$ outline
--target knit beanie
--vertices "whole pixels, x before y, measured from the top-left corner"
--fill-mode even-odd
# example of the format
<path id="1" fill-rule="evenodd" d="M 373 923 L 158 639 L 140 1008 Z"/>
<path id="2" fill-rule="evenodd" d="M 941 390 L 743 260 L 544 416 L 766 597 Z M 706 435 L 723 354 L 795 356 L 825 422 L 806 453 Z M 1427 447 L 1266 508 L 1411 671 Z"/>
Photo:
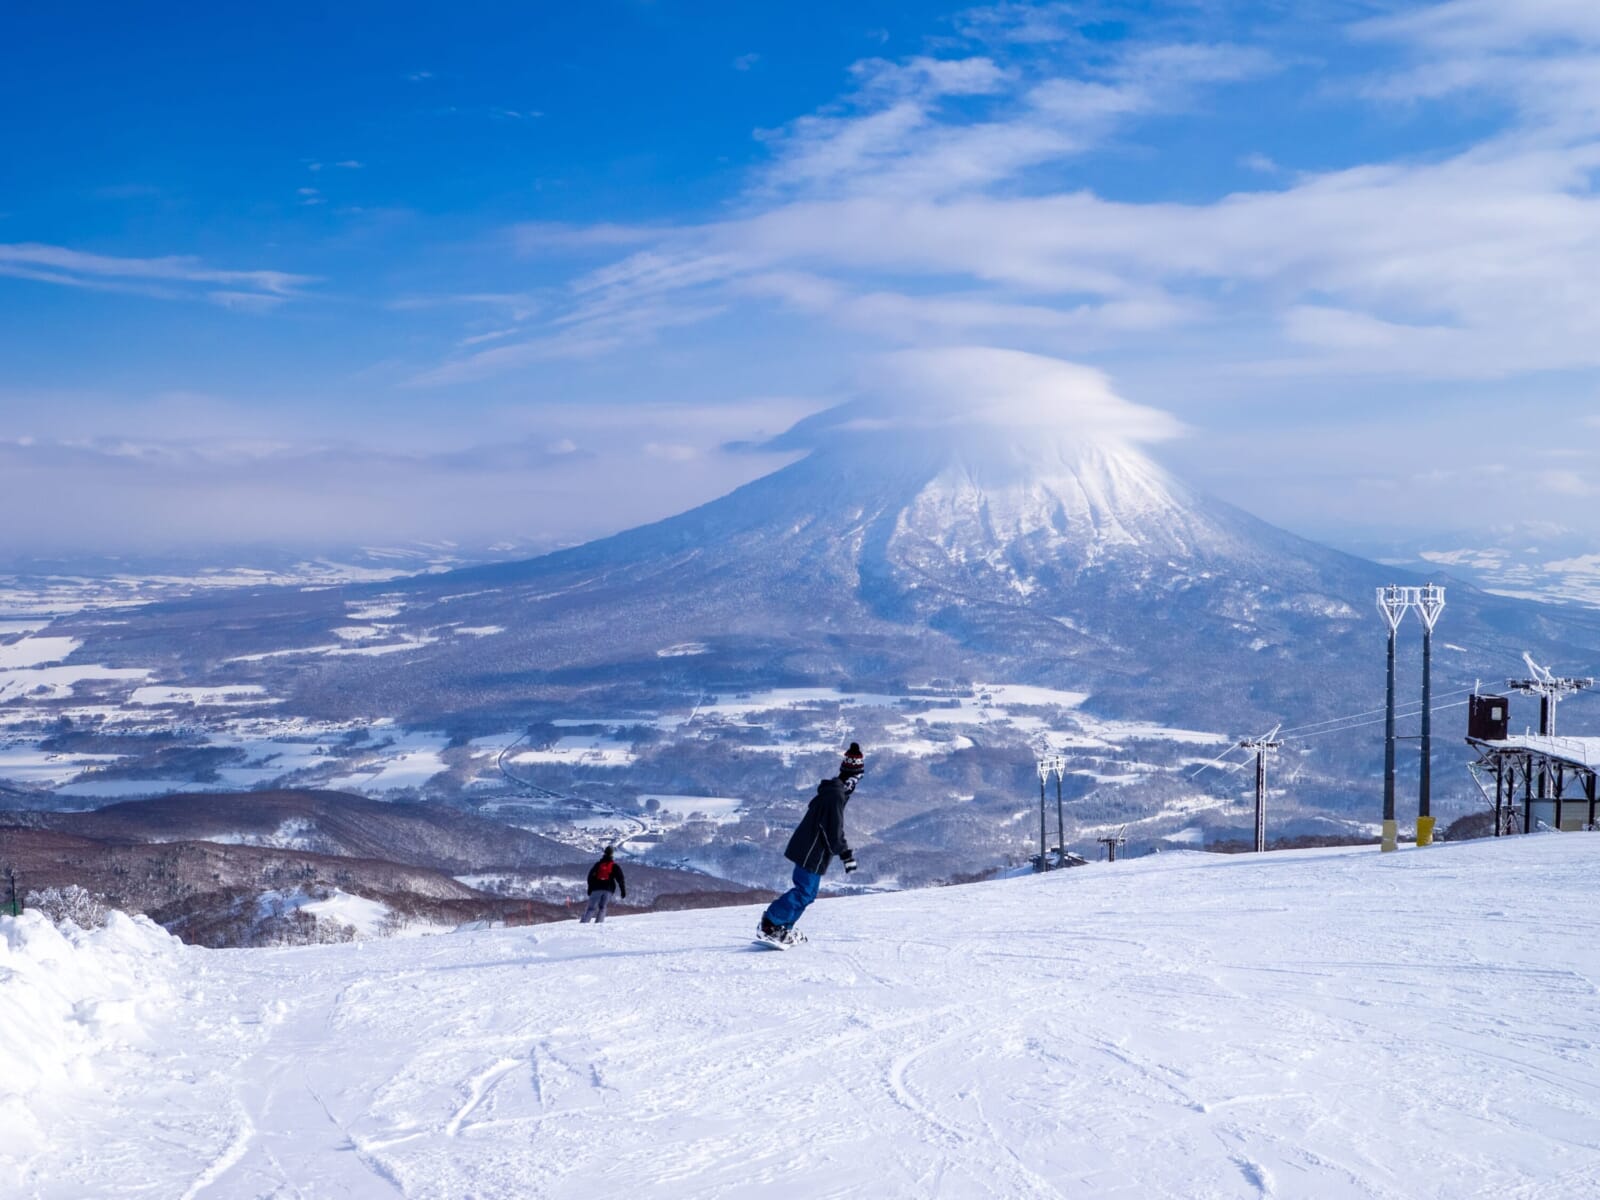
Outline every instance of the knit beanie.
<path id="1" fill-rule="evenodd" d="M 858 777 L 864 773 L 864 758 L 858 743 L 852 742 L 842 760 L 839 769 L 839 779 L 849 779 Z"/>

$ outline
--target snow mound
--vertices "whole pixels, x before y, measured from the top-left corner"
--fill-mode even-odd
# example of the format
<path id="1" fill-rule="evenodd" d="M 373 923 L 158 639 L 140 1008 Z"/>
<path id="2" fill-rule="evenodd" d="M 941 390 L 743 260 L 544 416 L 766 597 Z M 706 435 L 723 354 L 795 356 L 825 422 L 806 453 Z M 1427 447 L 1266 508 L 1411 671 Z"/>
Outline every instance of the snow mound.
<path id="1" fill-rule="evenodd" d="M 99 1056 L 145 1042 L 147 1023 L 165 1007 L 181 944 L 148 918 L 112 913 L 104 929 L 82 930 L 69 923 L 59 930 L 38 912 L 26 912 L 18 917 L 0 917 L 0 1108 L 0 1125 L 7 1130 L 0 1165 L 5 1164 L 13 1148 L 36 1148 L 47 1136 L 40 1120 L 40 1101 L 62 1090 L 92 1086 L 96 1081 Z"/>

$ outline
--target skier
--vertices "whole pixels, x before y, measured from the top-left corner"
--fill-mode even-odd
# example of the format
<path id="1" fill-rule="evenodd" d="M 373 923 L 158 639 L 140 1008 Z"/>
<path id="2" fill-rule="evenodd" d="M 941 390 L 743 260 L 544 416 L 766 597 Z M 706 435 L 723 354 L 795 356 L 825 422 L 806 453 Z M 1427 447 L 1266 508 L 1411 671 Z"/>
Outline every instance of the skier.
<path id="1" fill-rule="evenodd" d="M 855 857 L 847 842 L 843 825 L 844 808 L 864 771 L 864 759 L 858 743 L 852 741 L 840 765 L 837 778 L 823 779 L 787 846 L 784 856 L 795 864 L 792 888 L 770 905 L 761 918 L 757 939 L 785 948 L 807 940 L 792 927 L 815 898 L 822 878 L 834 856 L 838 856 L 848 874 L 858 869 Z"/>
<path id="2" fill-rule="evenodd" d="M 607 845 L 600 860 L 591 867 L 587 877 L 588 903 L 579 923 L 587 923 L 592 919 L 597 923 L 603 923 L 608 903 L 614 894 L 620 893 L 620 899 L 626 900 L 626 887 L 622 870 L 614 860 L 614 846 Z"/>

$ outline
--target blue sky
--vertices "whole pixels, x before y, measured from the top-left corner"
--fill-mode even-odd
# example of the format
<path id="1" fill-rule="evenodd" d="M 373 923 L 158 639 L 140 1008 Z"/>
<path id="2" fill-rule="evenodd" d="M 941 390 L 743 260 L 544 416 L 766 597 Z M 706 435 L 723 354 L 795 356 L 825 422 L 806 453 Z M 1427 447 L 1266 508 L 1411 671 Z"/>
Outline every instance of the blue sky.
<path id="1" fill-rule="evenodd" d="M 1600 446 L 1600 8 L 1587 0 L 1141 4 L 693 3 L 598 0 L 584 4 L 15 5 L 2 20 L 12 55 L 0 80 L 0 504 L 30 517 L 0 527 L 0 553 L 268 542 L 291 544 L 586 537 L 714 496 L 778 460 L 720 448 L 766 437 L 869 386 L 882 364 L 962 346 L 1019 351 L 1101 370 L 1121 397 L 1184 430 L 1152 449 L 1184 477 L 1291 528 L 1333 538 L 1545 519 L 1600 535 L 1594 465 Z"/>

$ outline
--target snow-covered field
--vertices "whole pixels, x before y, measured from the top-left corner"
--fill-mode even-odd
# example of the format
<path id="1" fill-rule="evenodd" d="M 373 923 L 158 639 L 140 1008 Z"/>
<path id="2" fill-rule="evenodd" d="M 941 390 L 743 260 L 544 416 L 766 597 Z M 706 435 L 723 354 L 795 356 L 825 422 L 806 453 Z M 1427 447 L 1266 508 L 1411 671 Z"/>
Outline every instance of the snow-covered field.
<path id="1" fill-rule="evenodd" d="M 399 728 L 390 716 L 320 722 L 295 713 L 293 701 L 256 682 L 185 684 L 147 667 L 113 667 L 65 662 L 83 646 L 76 638 L 25 635 L 0 646 L 0 784 L 81 804 L 223 788 L 324 787 L 389 798 L 404 791 L 453 800 L 469 790 L 474 797 L 523 791 L 502 765 L 555 790 L 570 787 L 562 775 L 606 773 L 617 783 L 659 744 L 707 745 L 736 740 L 741 757 L 764 756 L 785 770 L 808 758 L 824 761 L 839 751 L 844 730 L 858 728 L 872 755 L 939 761 L 981 743 L 1068 754 L 1075 774 L 1112 787 L 1200 762 L 1187 749 L 1227 744 L 1223 734 L 1101 718 L 1083 710 L 1088 693 L 990 681 L 962 690 L 912 688 L 903 693 L 848 692 L 827 688 L 784 688 L 710 695 L 676 711 L 605 714 L 577 710 L 550 719 L 559 736 L 527 740 L 527 728 L 472 738 L 464 753 L 453 753 L 451 733 L 437 728 Z M 446 627 L 417 633 L 382 621 L 404 611 L 401 602 L 348 604 L 352 624 L 334 627 L 336 645 L 310 647 L 315 654 L 390 653 L 450 631 L 492 637 L 498 626 Z M 668 794 L 660 802 L 670 815 L 675 812 L 670 769 L 638 786 Z M 160 755 L 173 738 L 192 755 L 188 775 Z M 747 796 L 707 814 L 731 823 Z M 559 831 L 572 814 L 554 811 L 540 829 Z M 248 656 L 257 659 L 301 653 L 276 649 Z M 74 737 L 62 737 L 62 721 L 71 724 Z"/>
<path id="2" fill-rule="evenodd" d="M 697 815 L 719 823 L 736 822 L 745 803 L 742 798 L 652 793 L 640 794 L 639 801 L 646 804 L 654 800 L 659 811 L 677 819 L 684 820 Z"/>
<path id="3" fill-rule="evenodd" d="M 418 787 L 445 770 L 446 766 L 440 755 L 448 739 L 442 735 L 425 732 L 396 733 L 377 753 L 376 761 L 359 772 L 335 778 L 327 782 L 329 787 L 371 793 L 381 793 L 402 788 Z"/>
<path id="4" fill-rule="evenodd" d="M 1308 851 L 1236 858 L 1175 854 L 982 885 L 822 901 L 804 921 L 813 943 L 785 955 L 749 946 L 756 909 L 716 910 L 334 947 L 212 952 L 180 947 L 151 927 L 128 922 L 66 942 L 33 918 L 0 921 L 0 1195 L 38 1197 L 588 1197 L 602 1191 L 636 1197 L 1589 1197 L 1600 1193 L 1600 947 L 1592 900 L 1600 838 L 1570 833 L 1402 851 Z"/>

